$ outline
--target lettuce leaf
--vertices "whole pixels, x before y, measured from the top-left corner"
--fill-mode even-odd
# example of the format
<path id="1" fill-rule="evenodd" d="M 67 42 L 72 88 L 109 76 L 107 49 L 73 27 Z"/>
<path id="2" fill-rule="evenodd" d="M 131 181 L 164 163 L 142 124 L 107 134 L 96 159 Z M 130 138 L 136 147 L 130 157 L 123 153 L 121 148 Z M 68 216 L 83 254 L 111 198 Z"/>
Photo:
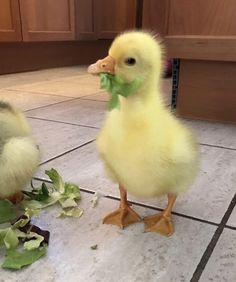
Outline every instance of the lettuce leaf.
<path id="1" fill-rule="evenodd" d="M 30 198 L 30 199 L 38 201 L 44 201 L 48 199 L 49 197 L 49 192 L 47 187 L 45 183 L 42 183 L 41 187 L 39 188 L 34 188 L 31 192 L 25 191 L 22 192 Z"/>
<path id="2" fill-rule="evenodd" d="M 47 187 L 47 191 L 43 192 L 43 184 L 41 190 L 40 195 L 43 193 L 48 195 L 45 199 L 40 198 L 32 197 L 32 193 L 35 193 L 35 189 L 31 192 L 24 193 L 31 199 L 26 199 L 22 202 L 23 208 L 37 209 L 41 209 L 55 204 L 59 202 L 63 209 L 77 207 L 77 203 L 76 201 L 81 199 L 80 189 L 79 186 L 68 182 L 64 182 L 62 178 L 58 172 L 53 168 L 44 172 L 48 175 L 52 182 L 52 184 L 49 188 L 45 183 L 45 190 Z"/>
<path id="3" fill-rule="evenodd" d="M 9 228 L 8 229 L 0 230 L 0 237 L 2 241 L 5 245 L 7 249 L 12 249 L 17 247 L 19 243 L 18 237 L 17 236 L 13 229 Z"/>
<path id="4" fill-rule="evenodd" d="M 12 204 L 7 200 L 0 200 L 0 224 L 8 222 L 16 219 L 16 215 L 17 216 Z"/>
<path id="5" fill-rule="evenodd" d="M 66 182 L 64 188 L 64 193 L 61 195 L 63 196 L 79 200 L 80 198 L 81 200 L 81 196 L 79 186 L 76 185 L 71 183 Z"/>
<path id="6" fill-rule="evenodd" d="M 93 250 L 97 250 L 98 246 L 97 244 L 95 245 L 94 245 L 90 247 L 92 251 Z"/>
<path id="7" fill-rule="evenodd" d="M 92 205 L 92 206 L 94 209 L 97 205 L 100 198 L 106 196 L 104 194 L 98 191 L 94 193 L 92 199 L 90 201 Z"/>
<path id="8" fill-rule="evenodd" d="M 62 193 L 64 193 L 65 189 L 65 185 L 62 178 L 57 171 L 53 168 L 50 169 L 52 170 L 46 170 L 45 173 L 51 180 L 55 189 L 59 192 Z"/>
<path id="9" fill-rule="evenodd" d="M 27 233 L 25 238 L 30 239 L 30 240 L 25 242 L 24 245 L 24 249 L 29 250 L 35 249 L 39 248 L 41 244 L 44 240 L 44 237 L 34 232 L 30 232 L 28 235 Z"/>
<path id="10" fill-rule="evenodd" d="M 100 73 L 100 84 L 101 88 L 106 90 L 111 96 L 111 98 L 108 104 L 108 109 L 110 110 L 121 107 L 120 106 L 119 97 L 118 95 L 120 95 L 127 98 L 127 97 L 135 92 L 140 86 L 142 82 L 140 79 L 135 79 L 129 83 L 124 81 L 122 78 L 116 75 L 111 74 L 107 73 Z"/>
<path id="11" fill-rule="evenodd" d="M 59 200 L 59 202 L 64 210 L 66 208 L 77 207 L 77 204 L 75 200 L 70 198 L 63 198 Z"/>
<path id="12" fill-rule="evenodd" d="M 2 265 L 3 268 L 14 269 L 20 269 L 25 266 L 29 265 L 33 263 L 46 254 L 47 250 L 47 247 L 44 247 L 36 249 L 19 251 L 15 249 L 8 250 L 4 261 Z"/>
<path id="13" fill-rule="evenodd" d="M 83 210 L 77 207 L 78 208 L 74 208 L 66 209 L 62 210 L 60 214 L 59 213 L 59 217 L 74 217 L 78 218 L 82 216 L 83 212 Z"/>

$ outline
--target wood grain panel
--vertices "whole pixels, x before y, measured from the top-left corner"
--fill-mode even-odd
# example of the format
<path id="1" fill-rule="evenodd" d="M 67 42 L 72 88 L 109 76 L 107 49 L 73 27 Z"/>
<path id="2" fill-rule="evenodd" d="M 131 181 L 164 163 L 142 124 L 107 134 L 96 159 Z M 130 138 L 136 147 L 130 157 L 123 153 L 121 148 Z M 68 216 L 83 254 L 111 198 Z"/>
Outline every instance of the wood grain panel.
<path id="1" fill-rule="evenodd" d="M 236 14 L 236 0 L 199 0 L 195 1 L 187 0 L 170 0 L 169 12 L 169 16 L 168 35 L 220 35 L 236 35 L 236 22 L 235 18 Z"/>
<path id="2" fill-rule="evenodd" d="M 107 51 L 111 43 L 111 40 L 100 40 L 95 43 L 91 41 L 50 42 L 31 42 L 9 43 L 4 43 L 0 44 L 0 74 L 18 72 L 47 68 L 84 64 L 89 64 L 107 55 Z"/>
<path id="3" fill-rule="evenodd" d="M 161 35 L 161 36 L 165 36 L 167 32 L 168 9 L 169 1 L 170 0 L 144 0 L 143 9 L 143 21 L 142 27 L 145 29 L 150 30 Z"/>
<path id="4" fill-rule="evenodd" d="M 0 41 L 22 41 L 21 28 L 20 13 L 18 0 L 0 0 Z"/>
<path id="5" fill-rule="evenodd" d="M 136 24 L 136 0 L 100 0 L 98 1 L 94 0 L 94 24 L 96 34 L 99 39 L 113 38 L 120 32 L 125 30 L 134 29 Z"/>
<path id="6" fill-rule="evenodd" d="M 0 26 L 2 30 L 12 30 L 13 28 L 13 23 L 11 13 L 12 15 L 11 6 L 11 2 L 8 0 L 3 0 L 1 1 L 0 18 Z"/>
<path id="7" fill-rule="evenodd" d="M 167 51 L 169 57 L 174 58 L 194 59 L 205 60 L 236 61 L 236 36 L 168 36 L 164 39 L 166 40 Z"/>
<path id="8" fill-rule="evenodd" d="M 20 0 L 22 23 L 23 37 L 24 41 L 42 41 L 65 40 L 71 40 L 75 39 L 75 17 L 74 0 Z"/>
<path id="9" fill-rule="evenodd" d="M 94 24 L 94 1 L 92 0 L 76 0 L 75 4 L 76 24 L 76 38 L 79 39 L 94 39 L 95 37 Z"/>
<path id="10" fill-rule="evenodd" d="M 222 62 L 185 60 L 181 60 L 180 71 L 181 78 L 179 82 L 179 86 L 177 102 L 177 114 L 182 117 L 206 120 L 210 120 L 236 123 L 236 81 L 235 77 L 236 71 L 236 63 L 230 62 Z"/>

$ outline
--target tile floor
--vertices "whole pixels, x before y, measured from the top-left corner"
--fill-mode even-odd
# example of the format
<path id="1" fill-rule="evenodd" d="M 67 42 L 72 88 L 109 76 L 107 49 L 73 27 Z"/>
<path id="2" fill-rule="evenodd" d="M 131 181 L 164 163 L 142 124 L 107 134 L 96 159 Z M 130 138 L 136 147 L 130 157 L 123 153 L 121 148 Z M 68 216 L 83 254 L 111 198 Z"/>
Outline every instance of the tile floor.
<path id="1" fill-rule="evenodd" d="M 67 181 L 72 181 L 79 184 L 83 190 L 81 204 L 85 214 L 79 219 L 57 219 L 57 206 L 43 211 L 34 221 L 41 227 L 50 230 L 51 238 L 48 254 L 33 265 L 17 272 L 1 270 L 0 282 L 33 281 L 79 282 L 89 281 L 118 282 L 122 281 L 135 282 L 186 282 L 191 281 L 236 282 L 236 199 L 235 195 L 236 185 L 236 126 L 185 120 L 184 122 L 196 132 L 201 146 L 202 161 L 198 178 L 186 194 L 180 196 L 174 208 L 175 235 L 167 239 L 157 234 L 143 232 L 144 228 L 142 223 L 134 225 L 122 230 L 115 227 L 101 224 L 103 216 L 118 206 L 118 191 L 116 186 L 105 177 L 102 164 L 97 155 L 94 141 L 105 114 L 107 95 L 99 89 L 99 80 L 86 74 L 86 67 L 69 67 L 63 68 L 0 76 L 0 99 L 9 101 L 24 111 L 32 125 L 34 134 L 42 152 L 41 165 L 35 177 L 35 182 L 45 180 L 44 170 L 53 167 L 57 169 Z M 153 214 L 165 206 L 165 199 L 140 199 L 129 196 L 136 210 L 143 216 Z M 171 80 L 163 80 L 163 91 L 166 104 L 170 105 Z M 107 196 L 101 198 L 97 207 L 93 208 L 90 203 L 94 191 L 98 191 Z M 98 244 L 98 250 L 92 250 L 90 246 Z M 0 253 L 0 264 L 4 258 Z"/>

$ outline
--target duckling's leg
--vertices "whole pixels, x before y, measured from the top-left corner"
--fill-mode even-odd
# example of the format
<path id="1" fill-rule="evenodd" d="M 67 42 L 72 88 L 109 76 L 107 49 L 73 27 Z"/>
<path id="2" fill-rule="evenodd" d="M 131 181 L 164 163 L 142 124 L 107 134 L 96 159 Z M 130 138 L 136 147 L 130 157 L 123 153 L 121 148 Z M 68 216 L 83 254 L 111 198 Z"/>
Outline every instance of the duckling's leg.
<path id="1" fill-rule="evenodd" d="M 145 217 L 144 219 L 145 227 L 145 231 L 150 232 L 157 232 L 163 235 L 167 236 L 171 236 L 174 232 L 174 227 L 172 222 L 171 213 L 172 209 L 177 197 L 177 195 L 173 194 L 168 194 L 168 204 L 165 210 L 160 214 Z"/>
<path id="2" fill-rule="evenodd" d="M 141 221 L 141 217 L 129 206 L 131 205 L 127 200 L 127 193 L 124 188 L 120 185 L 119 187 L 120 191 L 120 205 L 119 209 L 118 209 L 110 214 L 109 214 L 103 219 L 103 223 L 107 224 L 111 224 L 116 225 L 123 229 L 125 227 L 131 224 Z"/>

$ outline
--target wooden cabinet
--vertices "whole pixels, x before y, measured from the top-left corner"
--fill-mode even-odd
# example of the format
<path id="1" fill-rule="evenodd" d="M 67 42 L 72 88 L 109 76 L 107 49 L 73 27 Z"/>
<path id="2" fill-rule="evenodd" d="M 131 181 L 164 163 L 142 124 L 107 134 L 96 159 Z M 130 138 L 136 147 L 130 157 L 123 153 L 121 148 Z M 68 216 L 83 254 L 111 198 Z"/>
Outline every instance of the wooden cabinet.
<path id="1" fill-rule="evenodd" d="M 169 52 L 173 57 L 189 59 L 205 59 L 223 61 L 236 61 L 236 50 L 235 46 L 236 42 L 236 22 L 235 18 L 236 12 L 236 0 L 227 0 L 223 1 L 219 0 L 200 0 L 196 1 L 180 0 L 178 1 L 170 0 L 169 9 L 167 39 Z"/>
<path id="2" fill-rule="evenodd" d="M 75 8 L 76 14 L 76 33 L 78 39 L 93 39 L 91 40 L 100 39 L 112 39 L 119 33 L 125 30 L 134 29 L 136 26 L 136 16 L 137 0 L 96 0 L 76 0 L 76 4 Z"/>
<path id="3" fill-rule="evenodd" d="M 76 0 L 75 3 L 76 24 L 76 37 L 77 39 L 86 40 L 96 39 L 94 24 L 94 1 L 92 0 Z"/>
<path id="4" fill-rule="evenodd" d="M 158 34 L 163 37 L 166 35 L 167 31 L 168 8 L 168 1 L 166 0 L 144 0 L 143 3 L 143 7 L 142 26 L 143 28 L 151 31 Z"/>
<path id="5" fill-rule="evenodd" d="M 169 9 L 169 16 L 168 35 L 190 36 L 215 36 L 236 35 L 236 22 L 235 18 L 236 12 L 236 4 L 235 0 L 200 0 L 196 1 L 182 0 L 177 1 L 173 0 L 170 0 Z"/>
<path id="6" fill-rule="evenodd" d="M 134 29 L 136 25 L 136 10 L 137 0 L 100 0 L 98 1 L 94 0 L 94 27 L 97 39 L 106 39 L 113 38 L 120 32 L 125 30 Z"/>
<path id="7" fill-rule="evenodd" d="M 20 15 L 19 4 L 18 0 L 1 0 L 0 5 L 0 41 L 22 41 L 21 28 Z"/>
<path id="8" fill-rule="evenodd" d="M 169 56 L 180 59 L 180 63 L 179 84 L 177 100 L 177 112 L 180 116 L 208 120 L 212 120 L 236 123 L 236 101 L 235 97 L 236 87 L 235 73 L 236 73 L 236 0 L 200 0 L 196 1 L 182 0 L 169 0 L 167 26 L 167 33 L 166 40 Z"/>
<path id="9" fill-rule="evenodd" d="M 196 119 L 220 121 L 223 122 L 231 122 L 236 123 L 236 79 L 235 81 L 236 66 L 236 62 L 198 60 L 181 60 L 180 65 L 180 72 L 177 102 L 177 112 L 179 116 Z"/>
<path id="10" fill-rule="evenodd" d="M 75 40 L 75 17 L 74 0 L 20 0 L 21 17 L 22 21 L 22 25 L 23 41 L 52 41 Z"/>
<path id="11" fill-rule="evenodd" d="M 119 33 L 125 30 L 134 29 L 136 26 L 137 3 L 139 0 L 51 0 L 1 0 L 0 19 L 0 41 L 20 40 L 27 41 L 54 41 L 100 39 L 112 39 Z"/>

